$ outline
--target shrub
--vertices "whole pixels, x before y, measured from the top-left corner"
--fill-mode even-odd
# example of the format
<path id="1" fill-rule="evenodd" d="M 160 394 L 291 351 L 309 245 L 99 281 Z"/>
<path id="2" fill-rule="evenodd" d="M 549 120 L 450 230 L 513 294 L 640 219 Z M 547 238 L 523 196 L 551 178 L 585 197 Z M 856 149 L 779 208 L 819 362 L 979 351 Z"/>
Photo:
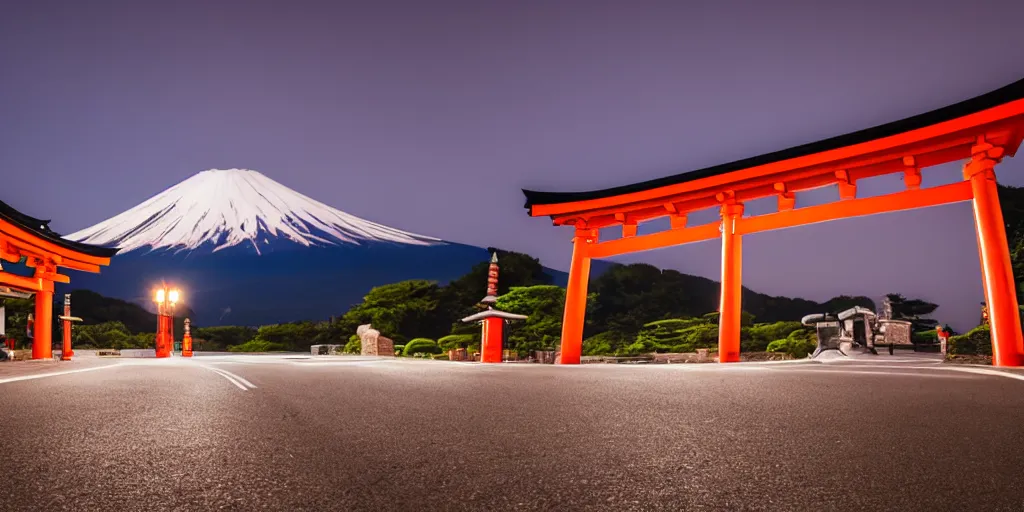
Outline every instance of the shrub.
<path id="1" fill-rule="evenodd" d="M 445 336 L 437 340 L 437 344 L 442 351 L 446 353 L 450 350 L 461 348 L 466 348 L 476 340 L 477 336 L 466 334 L 454 334 Z"/>
<path id="2" fill-rule="evenodd" d="M 227 347 L 233 345 L 240 345 L 253 339 L 258 331 L 254 328 L 249 327 L 227 326 L 219 326 L 215 327 L 198 327 L 192 329 L 193 340 L 193 344 L 197 349 L 208 350 L 223 350 Z"/>
<path id="3" fill-rule="evenodd" d="M 653 330 L 655 334 L 668 333 L 674 333 L 694 326 L 709 323 L 701 318 L 671 318 L 648 323 L 644 325 L 644 329 Z"/>
<path id="4" fill-rule="evenodd" d="M 938 343 L 937 331 L 933 328 L 932 330 L 915 332 L 912 335 L 912 343 L 916 345 L 919 344 L 933 344 Z"/>
<path id="5" fill-rule="evenodd" d="M 720 318 L 720 312 L 712 312 L 704 315 L 700 318 L 706 323 L 718 325 Z M 752 314 L 745 311 L 741 311 L 741 326 L 752 326 L 756 317 Z"/>
<path id="6" fill-rule="evenodd" d="M 642 342 L 638 341 L 624 347 L 621 347 L 616 353 L 616 355 L 623 356 L 635 356 L 644 353 L 648 353 L 652 351 L 648 345 Z"/>
<path id="7" fill-rule="evenodd" d="M 815 333 L 809 330 L 802 329 L 793 332 L 783 339 L 776 340 L 768 344 L 767 349 L 768 352 L 784 352 L 796 358 L 804 358 L 814 351 L 817 345 Z"/>
<path id="8" fill-rule="evenodd" d="M 630 352 L 634 353 L 638 350 L 645 352 L 663 352 L 676 351 L 691 352 L 698 348 L 709 348 L 717 343 L 718 333 L 718 326 L 706 321 L 707 316 L 694 319 L 667 319 L 645 324 L 633 343 L 618 352 Z"/>
<path id="9" fill-rule="evenodd" d="M 288 347 L 282 343 L 277 343 L 255 339 L 239 345 L 228 346 L 227 350 L 231 352 L 272 352 L 287 351 Z"/>
<path id="10" fill-rule="evenodd" d="M 616 331 L 607 331 L 595 335 L 583 341 L 583 355 L 606 355 L 614 353 L 617 348 L 630 344 L 633 340 L 632 337 Z"/>
<path id="11" fill-rule="evenodd" d="M 441 354 L 436 354 L 431 357 L 435 360 L 449 360 L 449 357 L 447 353 L 443 353 Z"/>
<path id="12" fill-rule="evenodd" d="M 440 352 L 440 349 L 435 341 L 427 338 L 415 338 L 404 345 L 403 352 L 403 356 L 414 356 L 421 353 L 426 354 L 435 354 Z"/>
<path id="13" fill-rule="evenodd" d="M 800 330 L 804 329 L 800 322 L 792 321 L 787 322 L 781 322 L 761 324 L 757 324 L 748 328 L 741 329 L 741 350 L 745 352 L 766 351 L 768 346 L 772 341 L 784 339 L 794 332 Z"/>
<path id="14" fill-rule="evenodd" d="M 992 355 L 992 347 L 991 342 L 990 329 L 988 325 L 981 325 L 962 335 L 952 336 L 949 340 L 947 351 L 949 355 Z"/>
<path id="15" fill-rule="evenodd" d="M 352 335 L 349 340 L 343 348 L 343 352 L 347 354 L 361 354 L 361 338 L 357 335 Z"/>

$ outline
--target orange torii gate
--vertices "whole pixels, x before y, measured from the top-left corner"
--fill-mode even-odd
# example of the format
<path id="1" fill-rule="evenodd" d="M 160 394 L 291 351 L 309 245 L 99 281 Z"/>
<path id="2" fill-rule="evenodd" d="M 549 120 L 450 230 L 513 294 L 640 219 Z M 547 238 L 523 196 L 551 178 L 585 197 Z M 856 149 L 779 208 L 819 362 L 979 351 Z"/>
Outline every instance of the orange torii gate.
<path id="1" fill-rule="evenodd" d="M 0 285 L 35 294 L 35 311 L 32 359 L 47 359 L 52 357 L 52 318 L 54 283 L 70 283 L 69 277 L 58 273 L 58 267 L 90 272 L 99 272 L 101 266 L 107 266 L 117 250 L 79 243 L 62 238 L 48 227 L 49 221 L 31 217 L 20 212 L 0 200 L 0 261 L 19 263 L 24 257 L 27 266 L 35 270 L 32 278 L 4 272 L 0 266 Z"/>
<path id="2" fill-rule="evenodd" d="M 556 226 L 574 226 L 575 234 L 562 328 L 561 363 L 577 364 L 580 360 L 590 260 L 713 239 L 722 237 L 722 257 L 719 340 L 719 361 L 739 361 L 740 341 L 742 235 L 838 219 L 926 207 L 964 201 L 973 201 L 985 297 L 990 311 L 994 366 L 1018 366 L 1024 362 L 1024 347 L 1004 222 L 999 204 L 994 167 L 1005 157 L 1014 155 L 1024 138 L 1024 79 L 990 93 L 920 115 L 868 129 L 751 158 L 655 180 L 598 191 L 574 193 L 524 191 L 530 216 L 550 216 Z M 963 168 L 964 182 L 921 189 L 921 169 L 957 160 L 967 160 Z M 857 180 L 895 173 L 902 174 L 906 190 L 892 194 L 858 199 Z M 836 185 L 841 200 L 824 205 L 795 208 L 795 192 Z M 771 196 L 778 198 L 778 212 L 743 218 L 744 202 Z M 693 227 L 687 224 L 687 213 L 711 207 L 719 208 L 722 221 Z M 637 237 L 637 224 L 660 216 L 671 218 L 669 230 Z M 598 229 L 621 225 L 622 238 L 599 242 Z"/>

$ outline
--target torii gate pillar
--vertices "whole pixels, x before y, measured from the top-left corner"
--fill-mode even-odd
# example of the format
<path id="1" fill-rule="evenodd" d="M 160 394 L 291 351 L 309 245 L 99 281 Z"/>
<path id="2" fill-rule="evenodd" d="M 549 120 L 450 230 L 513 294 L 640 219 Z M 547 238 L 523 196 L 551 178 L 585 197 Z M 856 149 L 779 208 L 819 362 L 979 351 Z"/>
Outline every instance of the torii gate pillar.
<path id="1" fill-rule="evenodd" d="M 573 241 L 573 250 L 567 286 L 563 319 L 559 363 L 564 364 L 579 364 L 581 360 L 583 329 L 584 325 L 591 260 L 588 251 L 590 245 L 596 243 L 598 239 L 598 229 L 577 229 Z"/>
<path id="2" fill-rule="evenodd" d="M 52 288 L 48 290 L 37 291 L 35 295 L 35 310 L 33 330 L 32 359 L 52 359 L 52 307 L 53 293 Z"/>
<path id="3" fill-rule="evenodd" d="M 964 167 L 964 178 L 970 182 L 973 195 L 973 207 L 981 259 L 985 297 L 989 312 L 993 353 L 993 366 L 1019 366 L 1024 352 L 1024 346 L 1014 279 L 1005 229 L 1005 224 L 1001 210 L 994 168 L 1004 155 L 1004 148 L 994 146 L 981 139 L 972 148 L 972 158 Z"/>
<path id="4" fill-rule="evenodd" d="M 741 218 L 744 210 L 743 203 L 728 202 L 721 206 L 722 253 L 721 272 L 721 287 L 719 325 L 719 362 L 738 362 L 740 353 L 742 274 L 742 237 L 736 230 L 737 221 Z"/>

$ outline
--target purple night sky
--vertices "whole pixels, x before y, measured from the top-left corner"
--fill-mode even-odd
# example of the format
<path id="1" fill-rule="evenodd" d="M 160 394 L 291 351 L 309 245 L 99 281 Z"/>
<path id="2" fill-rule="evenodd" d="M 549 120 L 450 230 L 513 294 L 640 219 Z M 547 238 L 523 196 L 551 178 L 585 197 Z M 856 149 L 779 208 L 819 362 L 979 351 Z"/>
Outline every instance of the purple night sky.
<path id="1" fill-rule="evenodd" d="M 571 247 L 567 229 L 527 217 L 520 188 L 574 191 L 610 187 L 739 159 L 896 120 L 988 92 L 1024 76 L 1024 2 L 966 0 L 955 2 L 892 1 L 820 7 L 821 2 L 533 1 L 283 2 L 279 1 L 57 2 L 6 2 L 0 9 L 0 164 L 4 200 L 31 215 L 52 219 L 55 230 L 68 233 L 111 217 L 205 168 L 250 168 L 341 210 L 398 228 L 460 242 L 529 252 L 553 268 L 567 269 Z M 838 294 L 880 295 L 894 291 L 940 303 L 937 318 L 963 330 L 975 325 L 982 296 L 971 205 L 964 204 L 836 222 L 749 236 L 744 240 L 744 285 L 761 292 L 822 300 Z M 642 261 L 718 279 L 720 244 L 708 242 L 641 254 L 617 261 Z M 1024 157 L 999 167 L 1002 182 L 1024 186 Z M 959 179 L 958 165 L 925 171 L 925 187 Z M 898 190 L 899 178 L 882 177 L 863 184 L 861 194 L 872 195 Z M 828 189 L 798 195 L 798 207 L 839 196 Z M 773 205 L 747 207 L 756 214 Z"/>

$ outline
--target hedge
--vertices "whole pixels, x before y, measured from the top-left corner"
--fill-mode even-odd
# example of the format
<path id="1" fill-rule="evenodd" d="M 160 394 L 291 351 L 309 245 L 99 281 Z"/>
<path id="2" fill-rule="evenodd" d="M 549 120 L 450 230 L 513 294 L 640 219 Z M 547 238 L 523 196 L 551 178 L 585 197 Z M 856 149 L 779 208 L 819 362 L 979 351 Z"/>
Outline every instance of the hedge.
<path id="1" fill-rule="evenodd" d="M 767 352 L 781 352 L 786 353 L 796 358 L 804 358 L 814 351 L 817 345 L 816 335 L 814 331 L 802 329 L 790 333 L 786 338 L 773 341 L 767 345 Z"/>
<path id="2" fill-rule="evenodd" d="M 445 336 L 437 340 L 437 344 L 442 351 L 446 352 L 450 350 L 461 348 L 465 348 L 472 344 L 476 340 L 477 336 L 469 334 L 454 334 L 452 335 Z"/>
<path id="3" fill-rule="evenodd" d="M 403 354 L 405 356 L 413 356 L 419 353 L 430 354 L 435 354 L 440 352 L 441 350 L 435 341 L 427 338 L 415 338 L 404 345 Z"/>
<path id="4" fill-rule="evenodd" d="M 992 355 L 992 348 L 990 330 L 988 325 L 983 325 L 973 329 L 965 334 L 950 337 L 947 349 L 947 353 L 951 355 Z"/>
<path id="5" fill-rule="evenodd" d="M 343 352 L 347 354 L 361 354 L 361 338 L 357 335 L 352 335 L 347 343 L 343 348 Z"/>

